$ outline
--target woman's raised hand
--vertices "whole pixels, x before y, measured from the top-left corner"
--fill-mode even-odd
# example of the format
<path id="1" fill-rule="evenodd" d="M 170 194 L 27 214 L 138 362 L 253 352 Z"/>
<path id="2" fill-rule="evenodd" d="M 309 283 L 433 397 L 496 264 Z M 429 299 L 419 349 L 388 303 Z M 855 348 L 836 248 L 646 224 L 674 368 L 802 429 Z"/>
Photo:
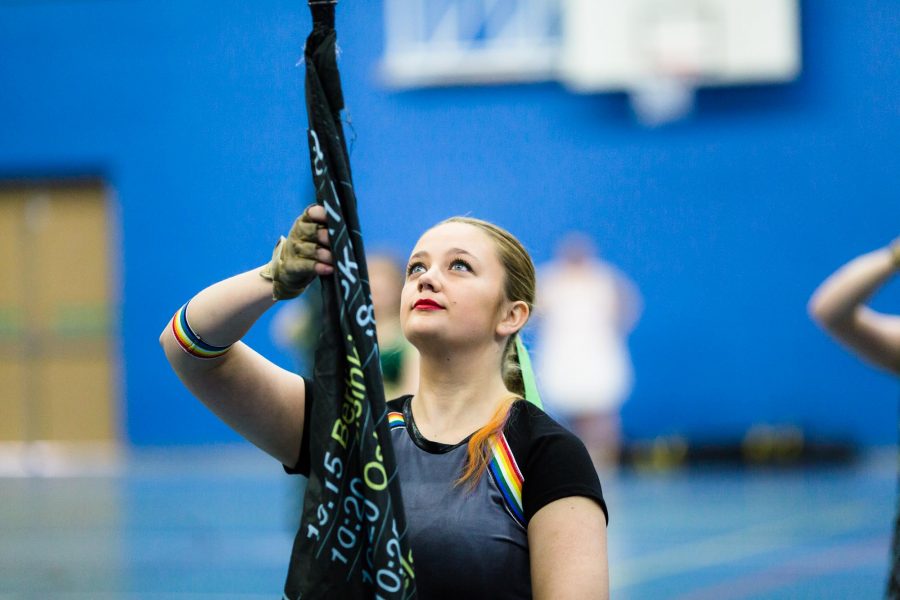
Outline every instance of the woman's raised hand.
<path id="1" fill-rule="evenodd" d="M 324 207 L 314 204 L 307 207 L 301 216 L 296 219 L 287 237 L 280 238 L 273 252 L 272 259 L 260 272 L 261 277 L 273 282 L 273 296 L 275 300 L 289 299 L 298 296 L 312 281 L 318 275 L 329 275 L 334 271 L 326 222 L 326 215 Z"/>

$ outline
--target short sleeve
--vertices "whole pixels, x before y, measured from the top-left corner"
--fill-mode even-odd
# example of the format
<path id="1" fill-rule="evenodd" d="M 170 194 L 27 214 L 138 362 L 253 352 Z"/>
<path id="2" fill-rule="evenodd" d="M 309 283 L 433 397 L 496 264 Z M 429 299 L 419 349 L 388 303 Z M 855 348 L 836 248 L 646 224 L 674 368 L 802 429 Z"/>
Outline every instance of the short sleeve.
<path id="1" fill-rule="evenodd" d="M 575 436 L 542 414 L 536 417 L 536 421 L 546 421 L 551 427 L 535 427 L 545 430 L 533 435 L 523 475 L 524 480 L 522 495 L 524 515 L 527 523 L 542 508 L 553 501 L 572 496 L 583 496 L 594 500 L 601 508 L 608 524 L 608 513 L 599 478 L 584 444 Z"/>
<path id="2" fill-rule="evenodd" d="M 285 472 L 292 475 L 298 474 L 309 477 L 310 471 L 310 433 L 311 409 L 314 399 L 314 384 L 312 380 L 304 378 L 305 391 L 304 394 L 304 418 L 302 434 L 298 458 L 293 466 L 283 465 Z"/>

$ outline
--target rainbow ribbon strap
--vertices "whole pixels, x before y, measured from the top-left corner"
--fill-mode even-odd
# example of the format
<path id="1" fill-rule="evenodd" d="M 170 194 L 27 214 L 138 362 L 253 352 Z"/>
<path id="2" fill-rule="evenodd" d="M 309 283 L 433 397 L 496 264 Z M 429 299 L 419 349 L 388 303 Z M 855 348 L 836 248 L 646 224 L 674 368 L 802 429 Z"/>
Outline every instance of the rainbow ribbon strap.
<path id="1" fill-rule="evenodd" d="M 392 411 L 387 414 L 389 428 L 392 429 L 405 426 L 405 422 L 402 412 Z"/>
<path id="2" fill-rule="evenodd" d="M 173 331 L 175 337 L 182 349 L 187 353 L 198 358 L 205 359 L 213 359 L 221 356 L 229 350 L 232 346 L 219 347 L 211 345 L 203 341 L 189 326 L 186 315 L 188 305 L 184 304 L 176 313 L 172 320 Z"/>
<path id="3" fill-rule="evenodd" d="M 508 511 L 521 526 L 526 527 L 522 502 L 522 489 L 524 478 L 517 464 L 504 434 L 501 433 L 493 438 L 491 447 L 492 455 L 489 465 L 489 470 L 501 492 L 503 496 L 505 505 Z"/>

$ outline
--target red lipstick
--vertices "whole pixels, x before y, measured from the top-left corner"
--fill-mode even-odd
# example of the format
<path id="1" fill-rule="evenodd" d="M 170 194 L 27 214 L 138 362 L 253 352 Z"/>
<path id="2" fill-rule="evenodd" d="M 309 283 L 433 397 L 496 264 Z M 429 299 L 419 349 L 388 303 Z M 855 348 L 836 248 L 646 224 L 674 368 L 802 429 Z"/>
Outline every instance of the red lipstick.
<path id="1" fill-rule="evenodd" d="M 443 307 L 433 300 L 429 299 L 421 299 L 416 301 L 413 308 L 417 310 L 425 310 L 430 311 L 443 309 Z"/>

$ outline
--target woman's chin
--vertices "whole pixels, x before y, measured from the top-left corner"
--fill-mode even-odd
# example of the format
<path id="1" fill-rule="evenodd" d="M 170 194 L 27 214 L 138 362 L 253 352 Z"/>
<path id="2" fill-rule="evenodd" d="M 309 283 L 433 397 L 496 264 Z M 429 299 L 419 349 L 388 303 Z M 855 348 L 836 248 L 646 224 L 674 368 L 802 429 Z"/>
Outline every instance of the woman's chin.
<path id="1" fill-rule="evenodd" d="M 421 351 L 426 351 L 430 348 L 435 348 L 446 347 L 453 344 L 454 340 L 452 335 L 448 335 L 447 328 L 442 325 L 444 324 L 423 322 L 413 323 L 407 322 L 406 326 L 403 330 L 405 336 L 412 345 Z"/>
<path id="2" fill-rule="evenodd" d="M 406 327 L 403 332 L 408 341 L 415 347 L 420 349 L 440 342 L 442 335 L 432 327 Z"/>

